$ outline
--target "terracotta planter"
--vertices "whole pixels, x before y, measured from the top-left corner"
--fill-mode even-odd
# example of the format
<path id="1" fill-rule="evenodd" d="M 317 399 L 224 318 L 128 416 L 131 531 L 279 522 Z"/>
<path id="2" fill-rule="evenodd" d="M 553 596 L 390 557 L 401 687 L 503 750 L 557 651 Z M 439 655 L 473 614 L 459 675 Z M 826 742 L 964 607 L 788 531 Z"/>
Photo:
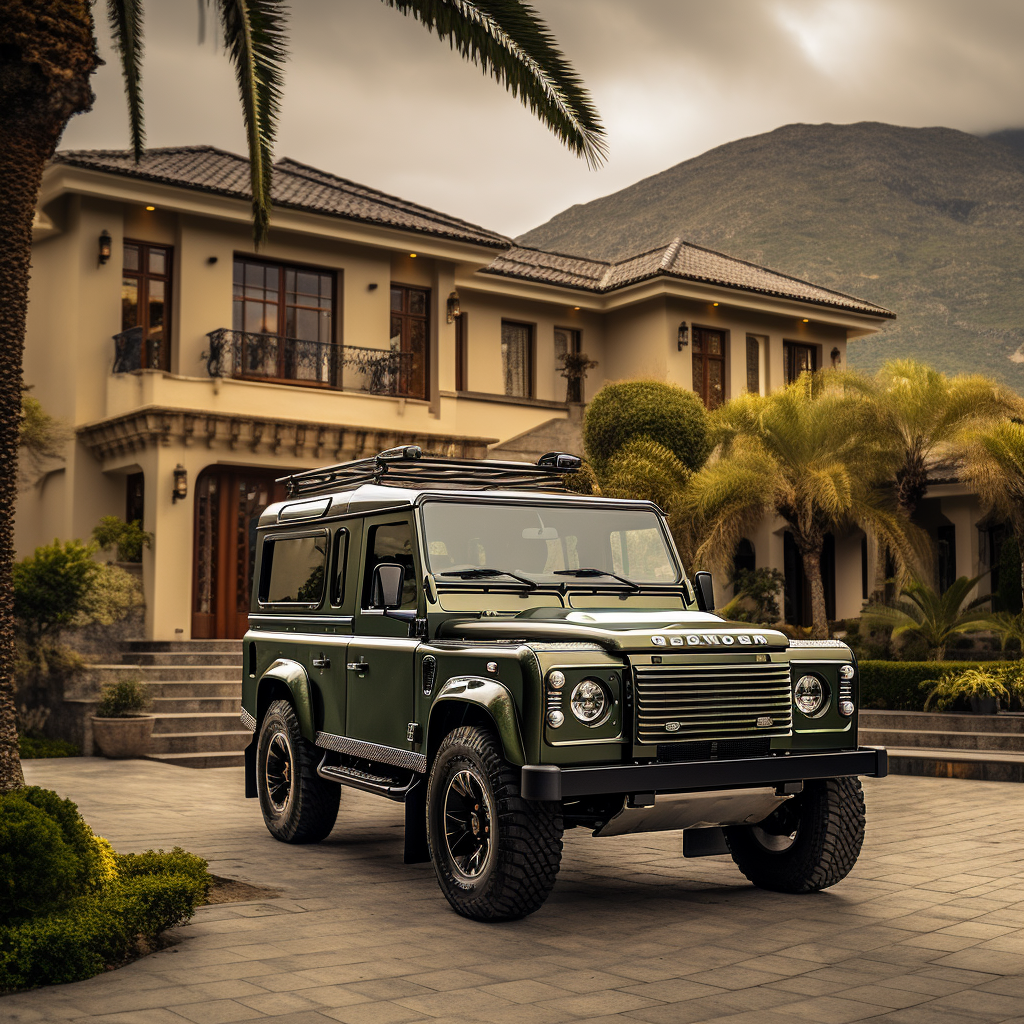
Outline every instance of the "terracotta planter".
<path id="1" fill-rule="evenodd" d="M 95 744 L 103 756 L 113 759 L 141 758 L 148 752 L 154 723 L 153 715 L 135 715 L 130 717 L 110 718 L 92 717 L 93 736 Z"/>

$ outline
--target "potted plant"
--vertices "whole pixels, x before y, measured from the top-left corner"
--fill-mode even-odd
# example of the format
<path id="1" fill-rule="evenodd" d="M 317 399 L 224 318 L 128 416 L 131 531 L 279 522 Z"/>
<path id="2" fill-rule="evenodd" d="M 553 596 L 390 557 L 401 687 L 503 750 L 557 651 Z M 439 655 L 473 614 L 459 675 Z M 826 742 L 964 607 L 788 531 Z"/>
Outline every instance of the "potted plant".
<path id="1" fill-rule="evenodd" d="M 928 680 L 921 683 L 922 688 L 931 687 L 924 706 L 925 711 L 929 710 L 933 702 L 939 711 L 945 711 L 960 703 L 966 703 L 974 714 L 997 714 L 1001 704 L 1005 707 L 1009 703 L 1012 693 L 999 669 L 979 668 L 969 668 L 962 672 L 947 672 L 938 680 Z"/>
<path id="2" fill-rule="evenodd" d="M 105 757 L 118 759 L 142 757 L 148 750 L 154 722 L 153 716 L 144 714 L 149 706 L 149 700 L 144 684 L 135 679 L 124 679 L 104 685 L 101 700 L 92 718 L 93 738 L 99 750 Z"/>

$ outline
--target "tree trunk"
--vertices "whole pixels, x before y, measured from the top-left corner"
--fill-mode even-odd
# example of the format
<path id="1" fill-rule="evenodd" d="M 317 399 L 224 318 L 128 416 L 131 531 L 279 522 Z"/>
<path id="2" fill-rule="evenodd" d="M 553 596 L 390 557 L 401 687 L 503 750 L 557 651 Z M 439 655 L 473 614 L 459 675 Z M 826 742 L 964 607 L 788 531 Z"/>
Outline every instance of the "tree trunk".
<path id="1" fill-rule="evenodd" d="M 23 387 L 22 362 L 26 325 L 32 221 L 44 166 L 53 153 L 69 117 L 90 108 L 93 98 L 88 79 L 97 64 L 90 4 L 83 0 L 9 0 L 0 19 L 0 288 L 0 546 L 0 793 L 25 785 L 18 753 L 14 695 L 15 647 L 12 574 L 17 468 Z"/>
<path id="2" fill-rule="evenodd" d="M 804 571 L 808 580 L 811 596 L 812 628 L 812 637 L 816 639 L 827 639 L 829 635 L 824 588 L 820 565 L 821 547 L 814 548 L 808 547 L 800 550 Z"/>

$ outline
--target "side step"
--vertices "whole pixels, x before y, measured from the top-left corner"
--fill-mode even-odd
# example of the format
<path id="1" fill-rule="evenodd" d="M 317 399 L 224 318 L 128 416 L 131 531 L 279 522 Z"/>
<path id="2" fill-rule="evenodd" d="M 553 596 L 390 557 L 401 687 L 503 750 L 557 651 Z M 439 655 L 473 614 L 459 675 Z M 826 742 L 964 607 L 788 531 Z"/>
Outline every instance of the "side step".
<path id="1" fill-rule="evenodd" d="M 398 802 L 404 802 L 407 795 L 422 779 L 415 773 L 411 773 L 410 781 L 404 785 L 399 784 L 389 777 L 376 775 L 351 768 L 327 764 L 327 753 L 317 769 L 319 776 L 352 788 L 382 796 Z"/>

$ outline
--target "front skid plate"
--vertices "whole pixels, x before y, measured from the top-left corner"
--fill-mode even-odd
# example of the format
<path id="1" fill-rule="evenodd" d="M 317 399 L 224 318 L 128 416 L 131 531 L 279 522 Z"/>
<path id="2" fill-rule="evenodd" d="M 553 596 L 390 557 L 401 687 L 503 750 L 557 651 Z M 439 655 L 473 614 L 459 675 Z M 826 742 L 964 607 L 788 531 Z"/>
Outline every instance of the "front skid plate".
<path id="1" fill-rule="evenodd" d="M 527 800 L 556 801 L 568 798 L 614 794 L 674 792 L 759 786 L 812 779 L 863 775 L 881 778 L 887 775 L 887 753 L 884 748 L 862 747 L 854 751 L 796 754 L 734 760 L 611 766 L 561 769 L 551 765 L 525 765 L 522 770 L 522 796 Z"/>

